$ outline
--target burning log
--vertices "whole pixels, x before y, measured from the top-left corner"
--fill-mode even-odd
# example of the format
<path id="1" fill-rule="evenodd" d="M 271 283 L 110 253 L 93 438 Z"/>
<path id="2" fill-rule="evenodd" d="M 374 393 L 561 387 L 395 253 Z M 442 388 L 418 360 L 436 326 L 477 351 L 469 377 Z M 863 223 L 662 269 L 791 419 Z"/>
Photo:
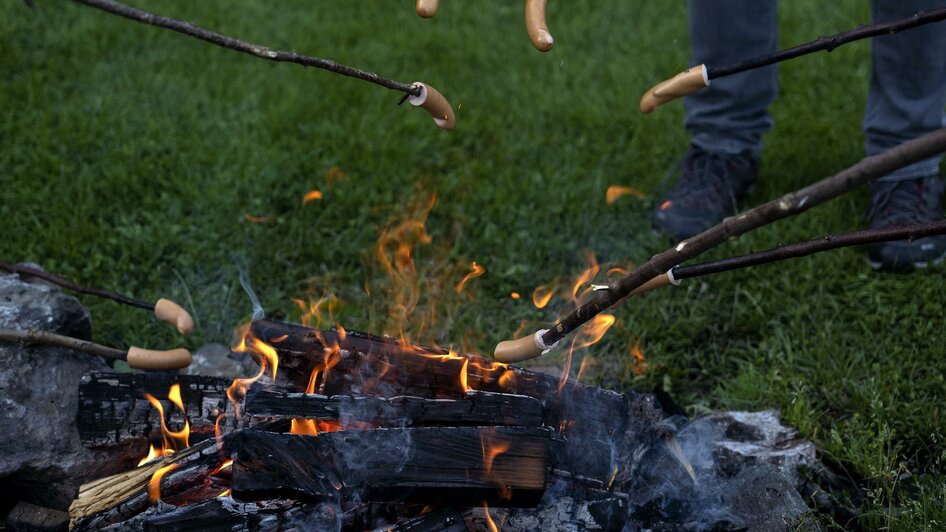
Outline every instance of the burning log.
<path id="1" fill-rule="evenodd" d="M 219 441 L 215 439 L 206 440 L 174 454 L 124 473 L 107 477 L 82 485 L 77 497 L 70 507 L 71 530 L 95 530 L 130 519 L 143 512 L 157 500 L 163 500 L 170 503 L 205 500 L 219 495 L 228 488 L 225 476 L 216 476 L 221 474 L 231 435 Z"/>
<path id="2" fill-rule="evenodd" d="M 340 420 L 344 426 L 347 422 L 364 423 L 374 426 L 392 427 L 407 426 L 491 426 L 540 426 L 542 422 L 542 406 L 536 399 L 520 395 L 473 391 L 458 399 L 427 399 L 419 397 L 402 396 L 388 398 L 369 396 L 332 396 L 276 391 L 253 387 L 245 397 L 245 410 L 250 415 L 271 417 L 275 416 L 324 420 Z"/>
<path id="3" fill-rule="evenodd" d="M 232 492 L 237 500 L 256 500 L 282 496 L 315 501 L 418 501 L 434 505 L 456 504 L 475 505 L 485 500 L 503 506 L 535 506 L 544 492 L 549 471 L 549 441 L 551 433 L 547 429 L 520 427 L 446 427 L 442 428 L 382 429 L 323 433 L 317 437 L 246 430 L 239 433 L 237 456 L 233 469 Z"/>
<path id="4" fill-rule="evenodd" d="M 457 399 L 465 394 L 460 375 L 464 375 L 467 388 L 479 391 L 524 395 L 537 399 L 542 405 L 544 425 L 565 434 L 557 462 L 563 470 L 577 472 L 597 486 L 613 483 L 617 486 L 631 477 L 634 467 L 624 467 L 615 473 L 615 463 L 636 464 L 636 459 L 625 454 L 640 446 L 649 445 L 661 435 L 664 415 L 652 396 L 632 393 L 622 394 L 569 381 L 563 383 L 556 377 L 496 363 L 477 356 L 458 356 L 428 347 L 401 344 L 395 340 L 356 332 L 322 331 L 292 324 L 260 320 L 251 324 L 251 335 L 276 348 L 280 362 L 277 384 L 300 391 L 307 389 L 314 370 L 319 373 L 313 383 L 314 391 L 323 395 L 372 395 L 390 397 L 405 395 Z"/>
<path id="5" fill-rule="evenodd" d="M 161 415 L 144 396 L 149 394 L 157 398 L 165 398 L 173 385 L 179 385 L 184 411 L 179 411 L 168 402 L 165 408 L 171 413 L 170 420 L 183 427 L 185 420 L 189 420 L 191 437 L 195 442 L 213 435 L 216 421 L 221 414 L 230 414 L 232 407 L 226 395 L 231 380 L 214 377 L 145 373 L 117 373 L 95 372 L 84 376 L 79 386 L 79 406 L 77 423 L 82 443 L 87 447 L 110 446 L 134 440 L 142 440 L 161 436 Z M 234 423 L 232 416 L 227 416 L 223 429 L 230 427 L 226 423 Z"/>

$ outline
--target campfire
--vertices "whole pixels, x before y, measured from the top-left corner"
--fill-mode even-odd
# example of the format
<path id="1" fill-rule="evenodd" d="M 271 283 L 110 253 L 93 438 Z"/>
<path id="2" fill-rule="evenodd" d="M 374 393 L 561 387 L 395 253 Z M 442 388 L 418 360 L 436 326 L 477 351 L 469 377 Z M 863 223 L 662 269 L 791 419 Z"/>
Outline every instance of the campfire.
<path id="1" fill-rule="evenodd" d="M 99 448 L 149 442 L 150 451 L 136 469 L 83 485 L 70 510 L 74 531 L 123 526 L 142 528 L 168 523 L 197 528 L 221 521 L 286 526 L 301 519 L 318 529 L 464 530 L 468 526 L 531 528 L 528 523 L 581 523 L 582 528 L 615 529 L 627 518 L 628 484 L 648 450 L 673 436 L 660 409 L 651 396 L 628 396 L 529 371 L 482 359 L 342 329 L 322 330 L 259 319 L 252 323 L 239 343 L 260 365 L 256 376 L 232 381 L 213 377 L 143 373 L 91 373 L 79 385 L 79 431 L 84 445 Z"/>

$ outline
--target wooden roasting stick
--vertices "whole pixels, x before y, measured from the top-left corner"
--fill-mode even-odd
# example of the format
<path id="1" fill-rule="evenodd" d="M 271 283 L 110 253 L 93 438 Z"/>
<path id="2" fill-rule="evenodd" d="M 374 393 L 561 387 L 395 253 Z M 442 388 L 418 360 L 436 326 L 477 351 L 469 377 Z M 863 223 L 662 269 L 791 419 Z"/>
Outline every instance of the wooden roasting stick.
<path id="1" fill-rule="evenodd" d="M 855 29 L 824 37 L 768 55 L 760 56 L 720 67 L 713 67 L 702 64 L 694 66 L 677 75 L 654 86 L 643 95 L 640 102 L 640 111 L 648 114 L 661 105 L 673 100 L 693 93 L 709 85 L 715 79 L 758 68 L 823 50 L 830 51 L 843 44 L 867 38 L 892 34 L 911 29 L 930 23 L 946 20 L 946 7 L 917 12 L 914 16 L 888 22 L 870 25 L 862 25 Z"/>
<path id="2" fill-rule="evenodd" d="M 60 286 L 80 293 L 97 296 L 113 300 L 131 306 L 153 311 L 158 319 L 174 325 L 181 334 L 188 335 L 193 331 L 194 325 L 193 319 L 185 309 L 174 301 L 163 298 L 158 299 L 155 303 L 151 303 L 133 298 L 107 290 L 79 285 L 65 278 L 31 267 L 15 264 L 0 262 L 0 268 L 21 275 L 39 278 Z"/>
<path id="3" fill-rule="evenodd" d="M 424 87 L 430 92 L 436 92 L 442 101 L 436 104 L 434 121 L 441 129 L 451 129 L 456 121 L 452 116 L 452 110 L 448 113 L 439 108 L 444 104 L 449 105 L 439 92 L 435 91 L 429 85 L 416 83 L 408 84 L 385 78 L 377 74 L 338 63 L 334 61 L 304 55 L 289 51 L 274 50 L 269 47 L 241 40 L 208 30 L 188 22 L 158 15 L 111 0 L 73 0 L 79 3 L 92 7 L 142 23 L 167 29 L 214 44 L 221 47 L 237 51 L 270 61 L 295 63 L 304 66 L 317 68 L 377 84 L 389 89 L 403 92 L 412 97 L 422 97 Z M 437 1 L 418 0 L 418 14 L 421 9 L 421 3 L 428 5 L 432 4 L 435 13 Z M 431 109 L 434 105 L 427 106 L 411 101 L 416 106 L 422 106 L 433 114 Z M 450 116 L 441 119 L 445 114 Z"/>
<path id="4" fill-rule="evenodd" d="M 591 299 L 560 320 L 551 329 L 543 329 L 523 338 L 500 342 L 493 352 L 499 362 L 511 363 L 534 358 L 555 347 L 563 338 L 598 314 L 613 307 L 629 296 L 668 283 L 670 279 L 653 281 L 679 264 L 715 247 L 730 239 L 767 224 L 797 214 L 908 165 L 931 157 L 946 151 L 946 127 L 902 144 L 886 152 L 868 157 L 835 175 L 729 218 L 699 234 L 655 256 L 631 273 L 610 283 L 606 288 L 596 291 Z"/>
<path id="5" fill-rule="evenodd" d="M 547 0 L 525 0 L 525 26 L 530 40 L 536 49 L 542 52 L 547 52 L 553 47 L 554 41 L 548 29 L 546 18 L 546 10 Z M 423 18 L 430 18 L 435 15 L 439 6 L 439 0 L 416 0 L 415 8 L 418 15 Z"/>
<path id="6" fill-rule="evenodd" d="M 35 344 L 66 348 L 84 352 L 112 360 L 125 360 L 131 368 L 147 370 L 160 370 L 179 369 L 189 366 L 192 360 L 191 354 L 187 349 L 181 348 L 163 351 L 132 347 L 125 351 L 88 341 L 40 330 L 30 330 L 0 329 L 0 341 L 18 343 L 27 345 Z"/>

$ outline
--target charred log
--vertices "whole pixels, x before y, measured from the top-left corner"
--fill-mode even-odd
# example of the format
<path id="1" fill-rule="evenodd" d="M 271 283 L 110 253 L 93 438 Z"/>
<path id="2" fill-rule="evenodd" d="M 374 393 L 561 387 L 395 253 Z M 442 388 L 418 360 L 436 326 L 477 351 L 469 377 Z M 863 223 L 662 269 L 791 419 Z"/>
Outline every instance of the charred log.
<path id="1" fill-rule="evenodd" d="M 374 532 L 466 532 L 469 530 L 465 523 L 463 515 L 455 509 L 440 509 L 419 516 L 400 523 L 392 527 L 386 527 L 375 530 Z"/>
<path id="2" fill-rule="evenodd" d="M 323 420 L 339 420 L 343 426 L 351 422 L 383 427 L 426 426 L 540 426 L 542 422 L 542 410 L 540 402 L 528 396 L 477 391 L 471 391 L 458 399 L 431 399 L 403 396 L 387 398 L 368 396 L 331 396 L 277 391 L 254 387 L 248 393 L 245 399 L 245 410 L 250 415 L 272 417 L 276 416 Z"/>
<path id="3" fill-rule="evenodd" d="M 622 394 L 569 381 L 562 384 L 556 377 L 496 363 L 478 356 L 458 357 L 427 347 L 402 344 L 390 339 L 349 331 L 345 334 L 260 319 L 251 325 L 252 334 L 275 348 L 281 358 L 277 384 L 299 391 L 307 389 L 313 370 L 318 371 L 314 391 L 324 395 L 372 395 L 390 397 L 403 395 L 458 399 L 464 394 L 460 376 L 465 369 L 467 387 L 479 391 L 525 395 L 537 399 L 542 403 L 544 425 L 558 431 L 564 442 L 559 451 L 558 461 L 564 470 L 581 472 L 585 477 L 620 486 L 632 477 L 636 460 L 633 456 L 637 449 L 653 445 L 666 429 L 662 422 L 666 418 L 652 396 L 632 393 Z M 624 464 L 614 476 L 616 463 Z"/>
<path id="4" fill-rule="evenodd" d="M 82 443 L 87 447 L 110 446 L 135 440 L 143 440 L 161 436 L 161 425 L 160 414 L 145 398 L 146 392 L 162 402 L 169 426 L 184 427 L 185 415 L 191 426 L 191 441 L 197 441 L 213 436 L 215 423 L 221 414 L 229 413 L 232 408 L 226 394 L 230 381 L 224 378 L 153 373 L 124 373 L 94 372 L 84 376 L 79 386 L 79 403 L 77 423 Z M 173 384 L 179 384 L 185 412 L 179 411 L 167 398 L 169 390 Z M 232 416 L 228 416 L 228 422 L 233 423 Z"/>
<path id="5" fill-rule="evenodd" d="M 324 433 L 316 437 L 246 430 L 239 433 L 237 457 L 233 470 L 232 488 L 234 497 L 240 500 L 256 500 L 285 496 L 313 501 L 419 501 L 436 506 L 480 504 L 484 500 L 496 505 L 513 506 L 534 506 L 544 493 L 548 472 L 548 446 L 550 431 L 538 428 L 486 427 L 381 429 Z"/>

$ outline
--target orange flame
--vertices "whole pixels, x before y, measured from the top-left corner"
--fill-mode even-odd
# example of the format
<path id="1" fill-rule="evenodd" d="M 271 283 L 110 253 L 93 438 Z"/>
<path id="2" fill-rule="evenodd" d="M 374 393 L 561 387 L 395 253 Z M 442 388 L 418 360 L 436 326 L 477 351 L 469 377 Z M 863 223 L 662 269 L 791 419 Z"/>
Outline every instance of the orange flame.
<path id="1" fill-rule="evenodd" d="M 317 436 L 319 433 L 317 425 L 315 420 L 299 418 L 295 418 L 291 419 L 290 434 Z"/>
<path id="2" fill-rule="evenodd" d="M 518 292 L 512 291 L 514 292 L 511 292 L 510 296 L 512 299 L 517 300 L 521 298 L 520 294 Z"/>
<path id="3" fill-rule="evenodd" d="M 161 480 L 165 474 L 179 467 L 178 463 L 173 463 L 166 466 L 160 467 L 153 473 L 148 485 L 148 496 L 151 503 L 157 502 L 161 498 L 160 493 L 160 484 Z"/>
<path id="4" fill-rule="evenodd" d="M 259 216 L 255 216 L 248 214 L 244 214 L 243 216 L 246 221 L 253 223 L 267 223 L 271 221 L 271 217 Z"/>
<path id="5" fill-rule="evenodd" d="M 484 513 L 486 520 L 488 527 L 489 525 L 490 532 L 499 532 L 499 529 L 493 520 L 491 516 L 486 502 L 484 502 L 483 507 Z"/>
<path id="6" fill-rule="evenodd" d="M 497 456 L 506 452 L 512 447 L 510 441 L 494 441 L 488 430 L 481 433 L 481 447 L 483 454 L 484 476 L 489 477 L 492 471 L 494 461 Z"/>
<path id="7" fill-rule="evenodd" d="M 184 427 L 178 431 L 172 431 L 167 426 L 163 404 L 150 394 L 145 393 L 144 398 L 159 412 L 162 434 L 162 447 L 159 449 L 150 444 L 149 454 L 138 463 L 139 467 L 155 458 L 172 454 L 189 446 L 189 437 L 190 429 L 189 424 L 181 397 L 180 385 L 176 383 L 169 388 L 168 399 L 179 408 L 185 415 Z"/>
<path id="8" fill-rule="evenodd" d="M 474 260 L 471 265 L 471 270 L 454 288 L 457 294 L 460 294 L 463 290 L 467 282 L 472 279 L 480 276 L 484 274 L 486 270 L 482 266 L 478 265 Z"/>
<path id="9" fill-rule="evenodd" d="M 321 200 L 323 196 L 321 191 L 314 189 L 306 193 L 303 197 L 303 204 L 307 203 L 314 200 Z"/>
<path id="10" fill-rule="evenodd" d="M 599 271 L 599 266 L 593 253 L 589 252 L 586 252 L 586 262 L 588 265 L 586 269 L 580 274 L 573 284 L 571 290 L 571 296 L 572 300 L 578 300 L 578 293 L 581 287 L 592 281 Z"/>
<path id="11" fill-rule="evenodd" d="M 235 460 L 231 459 L 226 459 L 222 464 L 212 471 L 210 475 L 214 476 L 220 473 L 222 470 L 232 466 Z"/>
<path id="12" fill-rule="evenodd" d="M 610 185 L 606 192 L 606 204 L 613 204 L 619 197 L 626 195 L 632 195 L 641 198 L 645 196 L 643 192 L 636 188 L 616 185 Z"/>
<path id="13" fill-rule="evenodd" d="M 588 347 L 600 341 L 611 326 L 615 323 L 616 319 L 613 315 L 607 314 L 600 314 L 582 327 L 573 338 L 563 364 L 563 370 L 558 387 L 560 393 L 567 382 L 570 370 L 574 351 L 580 349 Z"/>
<path id="14" fill-rule="evenodd" d="M 643 375 L 647 369 L 647 362 L 640 346 L 640 340 L 636 338 L 634 342 L 631 346 L 629 351 L 633 359 L 633 364 L 632 369 L 635 375 Z"/>
<path id="15" fill-rule="evenodd" d="M 231 492 L 231 488 L 230 490 L 229 488 L 225 490 L 218 495 L 216 496 L 219 498 L 227 497 L 230 496 Z"/>
<path id="16" fill-rule="evenodd" d="M 534 290 L 532 296 L 532 300 L 535 307 L 539 309 L 543 308 L 548 304 L 555 292 L 555 287 L 553 283 L 537 286 Z"/>
<path id="17" fill-rule="evenodd" d="M 670 208 L 672 204 L 672 200 L 666 200 L 660 205 L 659 210 L 664 211 Z"/>
<path id="18" fill-rule="evenodd" d="M 471 390 L 468 384 L 468 376 L 469 358 L 466 358 L 463 363 L 462 367 L 460 371 L 459 379 L 461 390 L 465 393 Z"/>

